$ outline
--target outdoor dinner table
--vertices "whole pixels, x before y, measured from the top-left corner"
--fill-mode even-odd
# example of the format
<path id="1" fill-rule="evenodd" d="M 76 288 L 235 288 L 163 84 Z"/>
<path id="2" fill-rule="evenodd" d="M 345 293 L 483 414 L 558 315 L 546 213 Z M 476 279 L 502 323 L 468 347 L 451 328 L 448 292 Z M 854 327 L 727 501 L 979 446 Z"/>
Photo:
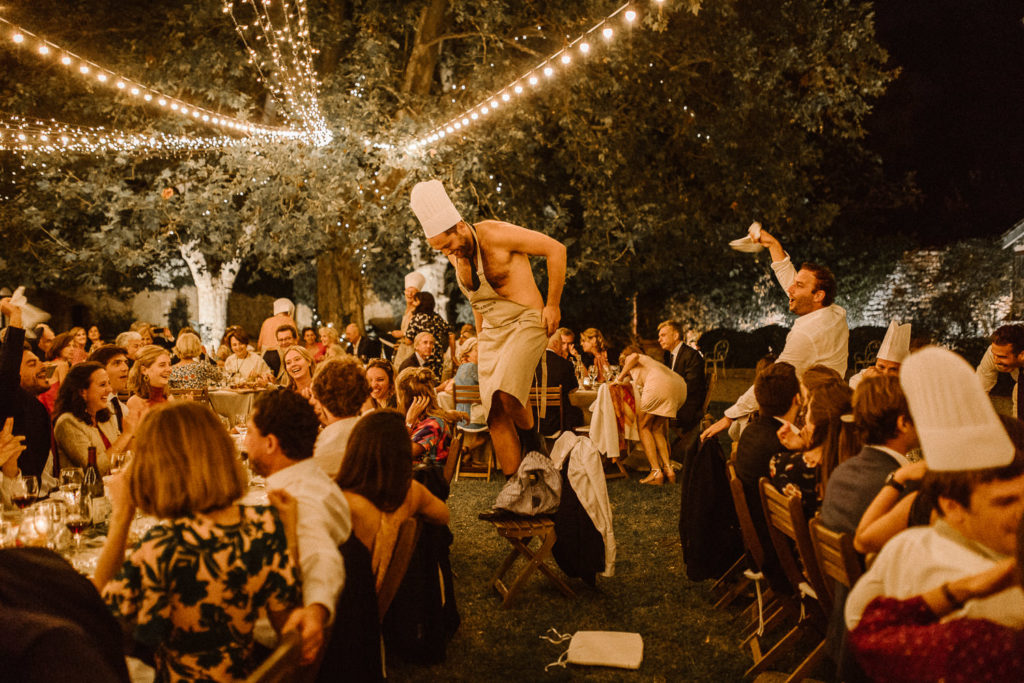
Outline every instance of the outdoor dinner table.
<path id="1" fill-rule="evenodd" d="M 251 411 L 255 398 L 261 390 L 254 390 L 250 389 L 240 390 L 225 388 L 211 389 L 208 393 L 211 404 L 216 413 L 229 419 L 231 425 L 235 425 L 247 418 Z"/>

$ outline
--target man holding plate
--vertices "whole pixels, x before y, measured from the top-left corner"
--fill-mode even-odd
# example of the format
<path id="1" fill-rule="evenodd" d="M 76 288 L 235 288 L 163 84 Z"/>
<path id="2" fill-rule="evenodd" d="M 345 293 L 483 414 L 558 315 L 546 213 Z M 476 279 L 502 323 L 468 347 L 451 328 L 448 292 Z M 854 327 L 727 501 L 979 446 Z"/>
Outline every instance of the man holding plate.
<path id="1" fill-rule="evenodd" d="M 504 473 L 509 476 L 518 470 L 523 446 L 531 450 L 538 446 L 532 413 L 527 404 L 535 369 L 543 356 L 549 336 L 556 330 L 560 321 L 560 299 L 565 277 L 566 247 L 550 236 L 501 221 L 486 220 L 473 225 L 463 220 L 439 180 L 418 183 L 412 190 L 410 204 L 423 228 L 429 244 L 446 255 L 455 269 L 458 285 L 472 305 L 478 334 L 478 365 L 482 400 L 496 456 Z M 548 286 L 546 299 L 542 297 L 533 276 L 529 256 L 544 256 L 547 263 Z"/>

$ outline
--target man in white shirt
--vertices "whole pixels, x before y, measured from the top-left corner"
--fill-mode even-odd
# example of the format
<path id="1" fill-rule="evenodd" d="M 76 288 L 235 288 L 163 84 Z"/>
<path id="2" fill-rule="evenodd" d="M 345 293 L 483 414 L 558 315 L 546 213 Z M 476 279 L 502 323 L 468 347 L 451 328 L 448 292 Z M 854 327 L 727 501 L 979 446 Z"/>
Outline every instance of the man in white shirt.
<path id="1" fill-rule="evenodd" d="M 265 478 L 267 491 L 283 490 L 296 499 L 298 511 L 297 534 L 305 617 L 304 639 L 322 643 L 324 627 L 331 621 L 345 578 L 344 563 L 338 547 L 348 539 L 351 529 L 351 517 L 347 501 L 336 483 L 326 476 L 312 458 L 319 423 L 312 406 L 299 394 L 286 390 L 276 390 L 263 393 L 256 401 L 247 423 L 245 447 L 254 470 Z"/>
<path id="2" fill-rule="evenodd" d="M 842 376 L 846 376 L 849 332 L 845 310 L 834 303 L 836 284 L 830 269 L 811 263 L 803 263 L 798 271 L 778 240 L 755 224 L 760 232 L 757 241 L 769 249 L 772 260 L 771 266 L 779 282 L 789 297 L 789 310 L 799 316 L 787 336 L 786 343 L 776 362 L 793 364 L 799 378 L 811 366 L 822 364 L 837 371 Z M 700 434 L 703 441 L 727 429 L 737 420 L 744 420 L 758 408 L 752 386 L 725 412 L 725 416 Z"/>
<path id="3" fill-rule="evenodd" d="M 352 356 L 330 360 L 320 366 L 313 381 L 313 403 L 324 426 L 316 440 L 312 458 L 332 480 L 337 476 L 346 450 L 349 436 L 359 417 L 360 411 L 371 393 L 360 362 Z"/>
<path id="4" fill-rule="evenodd" d="M 1022 404 L 1018 399 L 1018 381 L 1021 367 L 1024 366 L 1024 325 L 1005 325 L 996 329 L 990 339 L 990 345 L 975 372 L 981 381 L 984 391 L 989 392 L 996 385 L 999 373 L 1008 373 L 1015 384 L 1012 394 L 1012 410 L 1011 415 L 1020 418 Z"/>

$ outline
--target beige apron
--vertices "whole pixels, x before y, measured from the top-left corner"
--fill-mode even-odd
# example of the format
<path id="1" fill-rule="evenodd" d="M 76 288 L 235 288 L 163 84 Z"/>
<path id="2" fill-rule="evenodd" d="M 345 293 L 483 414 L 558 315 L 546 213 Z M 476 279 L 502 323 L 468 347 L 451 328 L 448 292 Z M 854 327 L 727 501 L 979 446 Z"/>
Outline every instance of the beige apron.
<path id="1" fill-rule="evenodd" d="M 457 283 L 475 311 L 481 315 L 483 322 L 478 334 L 478 368 L 482 404 L 489 415 L 493 392 L 500 390 L 513 396 L 523 405 L 527 405 L 537 366 L 543 358 L 547 343 L 547 336 L 540 311 L 509 300 L 499 295 L 486 279 L 479 240 L 475 228 L 470 226 L 475 241 L 477 269 L 480 285 L 476 291 L 471 291 L 456 277 Z"/>

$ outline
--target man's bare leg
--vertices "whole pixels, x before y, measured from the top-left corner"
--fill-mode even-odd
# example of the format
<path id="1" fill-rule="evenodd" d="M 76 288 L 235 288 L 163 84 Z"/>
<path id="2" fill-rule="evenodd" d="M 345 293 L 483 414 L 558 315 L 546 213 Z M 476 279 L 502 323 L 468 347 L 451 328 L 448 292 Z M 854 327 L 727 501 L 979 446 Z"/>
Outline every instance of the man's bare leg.
<path id="1" fill-rule="evenodd" d="M 525 407 L 513 396 L 501 391 L 496 391 L 492 397 L 491 409 L 488 418 L 488 425 L 496 457 L 503 472 L 506 476 L 516 473 L 521 460 L 521 445 L 516 429 L 533 429 L 533 412 Z"/>

